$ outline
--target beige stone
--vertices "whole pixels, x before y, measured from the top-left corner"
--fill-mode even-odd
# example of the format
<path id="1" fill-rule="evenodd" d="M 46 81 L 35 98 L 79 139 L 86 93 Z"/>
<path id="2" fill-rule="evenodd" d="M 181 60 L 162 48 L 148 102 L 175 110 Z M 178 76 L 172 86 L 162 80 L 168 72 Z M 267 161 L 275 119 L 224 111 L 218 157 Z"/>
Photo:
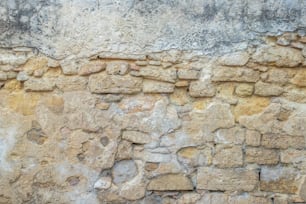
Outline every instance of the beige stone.
<path id="1" fill-rule="evenodd" d="M 139 144 L 143 144 L 150 143 L 151 139 L 151 137 L 147 134 L 142 132 L 136 131 L 124 131 L 122 134 L 122 138 L 127 140 L 133 143 Z"/>
<path id="2" fill-rule="evenodd" d="M 7 80 L 7 76 L 6 72 L 0 71 L 0 81 L 4 81 Z"/>
<path id="3" fill-rule="evenodd" d="M 199 78 L 200 72 L 198 70 L 184 69 L 179 69 L 177 72 L 179 80 L 180 79 L 191 80 L 195 80 Z"/>
<path id="4" fill-rule="evenodd" d="M 52 91 L 55 87 L 55 83 L 53 79 L 46 78 L 42 79 L 32 78 L 24 82 L 24 89 L 27 91 Z"/>
<path id="5" fill-rule="evenodd" d="M 174 84 L 170 83 L 157 81 L 149 80 L 144 80 L 143 85 L 143 92 L 146 93 L 170 93 L 174 92 Z"/>
<path id="6" fill-rule="evenodd" d="M 113 61 L 108 63 L 107 62 L 106 71 L 107 73 L 113 75 L 124 75 L 128 72 L 129 68 L 130 67 L 128 63 L 123 61 Z"/>
<path id="7" fill-rule="evenodd" d="M 22 87 L 21 82 L 14 79 L 13 80 L 7 81 L 4 85 L 4 89 L 12 91 L 17 91 L 21 89 Z"/>
<path id="8" fill-rule="evenodd" d="M 297 163 L 304 162 L 305 160 L 306 153 L 305 150 L 288 149 L 284 150 L 282 150 L 280 154 L 280 159 L 282 163 L 286 163 L 288 164 L 293 163 Z"/>
<path id="9" fill-rule="evenodd" d="M 300 51 L 296 49 L 288 47 L 276 46 L 262 46 L 257 49 L 256 53 L 252 57 L 255 62 L 266 65 L 275 65 L 279 67 L 295 67 L 302 63 L 304 59 Z"/>
<path id="10" fill-rule="evenodd" d="M 229 204 L 262 204 L 274 204 L 270 198 L 262 197 L 253 196 L 249 194 L 244 194 L 240 195 L 236 195 L 230 196 L 229 200 L 228 201 Z"/>
<path id="11" fill-rule="evenodd" d="M 106 69 L 106 63 L 103 62 L 98 60 L 94 60 L 96 61 L 91 61 L 87 63 L 80 67 L 79 71 L 78 72 L 79 75 L 84 76 L 92 74 L 97 73 Z"/>
<path id="12" fill-rule="evenodd" d="M 208 146 L 203 146 L 205 147 L 198 147 L 200 148 L 194 147 L 187 147 L 180 149 L 177 153 L 178 159 L 180 162 L 185 164 L 189 166 L 195 166 L 210 165 L 212 162 L 212 148 Z"/>
<path id="13" fill-rule="evenodd" d="M 175 86 L 178 87 L 185 87 L 189 86 L 189 82 L 187 81 L 179 81 L 175 83 Z"/>
<path id="14" fill-rule="evenodd" d="M 38 102 L 42 96 L 38 94 L 40 93 L 28 93 L 20 92 L 16 92 L 8 96 L 7 101 L 8 107 L 19 113 L 23 114 L 24 115 L 33 115 Z"/>
<path id="15" fill-rule="evenodd" d="M 304 69 L 300 70 L 299 70 L 294 77 L 290 82 L 293 84 L 294 84 L 300 87 L 306 87 L 306 70 Z"/>
<path id="16" fill-rule="evenodd" d="M 262 143 L 261 141 L 262 146 L 269 148 L 275 148 L 286 149 L 290 147 L 295 148 L 304 148 L 305 146 L 305 141 L 304 137 L 300 136 L 295 136 L 276 134 L 263 134 L 262 139 Z"/>
<path id="17" fill-rule="evenodd" d="M 176 104 L 174 105 L 179 105 L 181 106 L 187 104 L 191 101 L 191 99 L 187 92 L 186 88 L 175 88 L 174 93 L 170 95 L 170 99 L 171 103 Z"/>
<path id="18" fill-rule="evenodd" d="M 247 147 L 245 151 L 245 161 L 248 163 L 254 163 L 262 165 L 263 164 L 270 165 L 277 164 L 279 160 L 279 156 L 277 151 L 275 150 L 266 149 L 260 148 L 255 148 Z"/>
<path id="19" fill-rule="evenodd" d="M 60 90 L 65 91 L 79 91 L 86 90 L 87 85 L 88 81 L 88 79 L 84 77 L 74 76 L 61 76 L 63 77 L 58 77 L 56 81 L 56 85 Z"/>
<path id="20" fill-rule="evenodd" d="M 298 170 L 288 167 L 263 167 L 262 169 L 261 167 L 260 182 L 260 190 L 263 191 L 273 192 L 280 193 L 285 193 L 292 194 L 297 193 L 300 185 L 302 181 L 300 179 Z"/>
<path id="21" fill-rule="evenodd" d="M 208 192 L 204 194 L 201 199 L 197 202 L 195 203 L 198 204 L 205 204 L 203 203 L 212 204 L 221 204 L 221 203 L 223 204 L 228 203 L 228 195 L 224 193 L 212 192 Z"/>
<path id="22" fill-rule="evenodd" d="M 270 103 L 270 99 L 268 98 L 254 96 L 250 98 L 243 98 L 239 99 L 239 101 L 237 105 L 234 109 L 235 118 L 238 119 L 242 116 L 247 115 L 253 115 L 262 112 Z"/>
<path id="23" fill-rule="evenodd" d="M 244 129 L 240 127 L 232 127 L 234 128 L 225 129 L 221 129 L 217 130 L 216 134 L 215 135 L 215 140 L 214 138 L 215 143 L 228 144 L 241 144 L 244 142 L 245 138 L 245 129 Z"/>
<path id="24" fill-rule="evenodd" d="M 152 179 L 151 180 L 148 185 L 146 190 L 161 191 L 182 190 L 193 190 L 193 186 L 189 178 L 182 174 L 168 174 L 166 175 L 162 175 Z"/>
<path id="25" fill-rule="evenodd" d="M 249 54 L 247 52 L 239 51 L 241 52 L 236 52 L 227 54 L 223 56 L 218 59 L 219 64 L 227 66 L 242 66 L 246 64 L 249 60 Z"/>
<path id="26" fill-rule="evenodd" d="M 225 168 L 239 167 L 243 165 L 243 156 L 242 147 L 240 146 L 235 146 L 221 145 L 217 145 L 216 147 L 215 154 L 213 159 L 213 163 L 216 167 Z"/>
<path id="27" fill-rule="evenodd" d="M 192 82 L 191 81 L 189 90 L 190 96 L 195 97 L 213 97 L 216 93 L 216 89 L 211 83 L 199 81 L 195 81 L 197 82 Z"/>
<path id="28" fill-rule="evenodd" d="M 285 84 L 289 81 L 292 76 L 291 72 L 285 69 L 280 69 L 276 68 L 274 69 L 270 69 L 267 74 L 268 74 L 267 77 L 266 82 L 275 83 L 281 84 L 281 85 Z"/>
<path id="29" fill-rule="evenodd" d="M 253 94 L 254 90 L 254 86 L 251 84 L 240 84 L 238 85 L 237 85 L 235 89 L 235 93 L 239 96 L 243 97 L 250 96 Z"/>
<path id="30" fill-rule="evenodd" d="M 254 130 L 247 130 L 246 133 L 246 137 L 245 135 L 246 140 L 246 144 L 250 146 L 260 146 L 261 140 L 261 134 L 258 132 Z"/>
<path id="31" fill-rule="evenodd" d="M 222 67 L 217 67 L 213 69 L 213 74 L 212 81 L 219 82 L 231 81 L 238 82 L 255 82 L 259 79 L 260 73 L 259 71 L 256 71 L 252 69 L 244 68 L 240 68 Z"/>
<path id="32" fill-rule="evenodd" d="M 136 93 L 141 91 L 142 79 L 130 76 L 129 76 L 107 75 L 103 73 L 102 74 L 98 74 L 90 75 L 88 84 L 89 90 L 93 93 L 120 93 L 129 94 Z"/>
<path id="33" fill-rule="evenodd" d="M 267 83 L 260 81 L 255 84 L 255 94 L 261 96 L 277 96 L 281 95 L 284 91 L 284 89 L 280 86 L 273 84 Z"/>
<path id="34" fill-rule="evenodd" d="M 149 79 L 173 83 L 175 82 L 177 77 L 176 70 L 171 68 L 169 69 L 165 69 L 157 67 L 147 66 L 148 67 L 143 67 L 138 71 L 140 72 L 136 72 L 132 75 L 139 76 Z"/>
<path id="35" fill-rule="evenodd" d="M 253 170 L 248 170 L 239 168 L 237 169 L 221 169 L 209 167 L 199 167 L 197 175 L 197 189 L 213 190 L 230 191 L 253 191 L 258 183 L 258 173 Z"/>

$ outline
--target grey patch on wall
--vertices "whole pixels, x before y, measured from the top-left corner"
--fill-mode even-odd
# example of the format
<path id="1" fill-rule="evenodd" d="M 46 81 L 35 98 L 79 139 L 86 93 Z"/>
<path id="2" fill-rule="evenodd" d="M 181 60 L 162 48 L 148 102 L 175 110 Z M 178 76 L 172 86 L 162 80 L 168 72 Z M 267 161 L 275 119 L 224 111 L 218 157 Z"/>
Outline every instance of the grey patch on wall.
<path id="1" fill-rule="evenodd" d="M 172 49 L 201 51 L 205 54 L 219 54 L 245 48 L 250 44 L 259 43 L 263 35 L 277 35 L 287 31 L 298 31 L 302 34 L 306 32 L 306 2 L 302 0 L 260 0 L 256 1 L 250 0 L 183 0 L 179 1 L 173 0 L 52 0 L 34 0 L 30 1 L 24 0 L 5 0 L 0 2 L 0 46 L 4 47 L 25 46 L 35 47 L 44 53 L 55 58 L 63 58 L 70 55 L 88 56 L 102 51 L 132 53 L 154 52 Z"/>

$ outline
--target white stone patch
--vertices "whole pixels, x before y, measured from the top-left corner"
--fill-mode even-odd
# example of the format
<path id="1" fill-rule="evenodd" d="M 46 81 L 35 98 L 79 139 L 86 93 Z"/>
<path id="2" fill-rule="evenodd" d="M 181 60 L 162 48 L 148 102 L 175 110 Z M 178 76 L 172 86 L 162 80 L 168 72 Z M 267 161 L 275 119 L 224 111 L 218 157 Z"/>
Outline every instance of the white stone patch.
<path id="1" fill-rule="evenodd" d="M 16 142 L 17 127 L 16 129 L 16 127 L 6 128 L 7 129 L 0 127 L 0 169 L 7 171 L 12 171 L 12 167 L 10 163 L 6 158 L 8 154 L 13 148 Z"/>

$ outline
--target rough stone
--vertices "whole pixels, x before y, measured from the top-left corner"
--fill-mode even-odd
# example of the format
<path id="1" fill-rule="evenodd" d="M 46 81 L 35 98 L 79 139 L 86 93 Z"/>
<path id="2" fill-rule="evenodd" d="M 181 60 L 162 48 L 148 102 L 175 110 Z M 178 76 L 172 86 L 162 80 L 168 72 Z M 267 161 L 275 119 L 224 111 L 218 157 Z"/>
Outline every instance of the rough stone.
<path id="1" fill-rule="evenodd" d="M 140 144 L 144 144 L 149 143 L 151 142 L 151 138 L 148 134 L 137 131 L 124 131 L 122 134 L 122 138 L 127 140 L 133 143 Z"/>
<path id="2" fill-rule="evenodd" d="M 180 79 L 191 80 L 195 80 L 199 78 L 200 72 L 196 70 L 184 69 L 179 69 L 177 72 L 179 80 Z"/>
<path id="3" fill-rule="evenodd" d="M 30 78 L 29 74 L 25 71 L 22 71 L 17 74 L 17 78 L 15 78 L 19 81 L 25 81 L 29 79 Z"/>
<path id="4" fill-rule="evenodd" d="M 262 165 L 264 164 L 269 165 L 277 164 L 279 160 L 279 156 L 277 151 L 275 150 L 266 149 L 258 148 L 252 148 L 248 147 L 250 148 L 246 148 L 245 153 L 245 161 L 249 163 L 254 163 Z"/>
<path id="5" fill-rule="evenodd" d="M 126 182 L 136 176 L 138 171 L 135 162 L 132 160 L 123 160 L 116 163 L 115 164 L 112 171 L 113 182 L 116 184 L 118 184 Z"/>
<path id="6" fill-rule="evenodd" d="M 306 87 L 306 70 L 302 69 L 304 70 L 299 70 L 294 77 L 295 78 L 292 78 L 290 82 L 293 84 L 294 84 L 301 87 Z"/>
<path id="7" fill-rule="evenodd" d="M 217 130 L 216 134 L 215 135 L 215 140 L 214 138 L 215 143 L 228 144 L 241 144 L 244 142 L 245 138 L 245 129 L 244 129 L 240 127 L 232 127 L 234 128 L 225 129 L 221 129 Z"/>
<path id="8" fill-rule="evenodd" d="M 246 64 L 249 60 L 249 54 L 246 52 L 233 52 L 235 53 L 230 53 L 225 55 L 218 59 L 219 64 L 227 66 L 242 66 Z"/>
<path id="9" fill-rule="evenodd" d="M 254 190 L 258 182 L 258 174 L 256 171 L 243 169 L 220 169 L 209 167 L 198 167 L 197 182 L 197 189 L 213 190 L 230 191 L 250 191 Z"/>
<path id="10" fill-rule="evenodd" d="M 263 82 L 261 81 L 260 81 L 255 84 L 255 94 L 261 96 L 277 96 L 281 95 L 284 91 L 285 90 L 281 87 L 277 85 Z"/>
<path id="11" fill-rule="evenodd" d="M 53 79 L 43 78 L 45 79 L 43 79 L 32 78 L 24 82 L 24 87 L 26 91 L 52 91 L 55 87 L 55 83 Z"/>
<path id="12" fill-rule="evenodd" d="M 234 110 L 235 118 L 238 119 L 242 116 L 247 116 L 257 114 L 263 111 L 270 103 L 270 99 L 268 98 L 253 96 L 255 97 L 247 98 L 241 98 L 238 103 L 235 107 Z"/>
<path id="13" fill-rule="evenodd" d="M 262 146 L 269 148 L 275 148 L 286 149 L 290 147 L 300 149 L 305 147 L 305 141 L 304 137 L 300 136 L 295 136 L 276 134 L 263 134 L 262 139 L 262 143 L 261 141 Z"/>
<path id="14" fill-rule="evenodd" d="M 198 204 L 204 203 L 215 204 L 224 203 L 228 203 L 228 195 L 224 193 L 220 193 L 216 192 L 208 193 L 208 192 L 204 194 L 201 199 L 197 202 L 195 203 Z"/>
<path id="15" fill-rule="evenodd" d="M 7 80 L 7 76 L 6 72 L 4 72 L 0 71 L 0 81 L 4 81 Z"/>
<path id="16" fill-rule="evenodd" d="M 215 154 L 213 160 L 213 164 L 217 167 L 222 168 L 226 168 L 239 167 L 243 165 L 243 156 L 242 147 L 240 146 L 233 146 L 221 145 L 217 145 L 216 147 Z"/>
<path id="17" fill-rule="evenodd" d="M 107 63 L 106 70 L 107 73 L 111 75 L 124 75 L 128 72 L 129 68 L 129 64 L 126 62 L 118 61 L 115 61 Z"/>
<path id="18" fill-rule="evenodd" d="M 277 83 L 283 85 L 287 83 L 290 79 L 292 74 L 288 71 L 284 69 L 272 69 L 268 71 L 268 73 L 266 81 L 270 83 Z"/>
<path id="19" fill-rule="evenodd" d="M 247 204 L 251 203 L 262 204 L 271 204 L 273 203 L 271 199 L 269 198 L 253 196 L 249 194 L 241 194 L 243 195 L 230 196 L 228 202 L 228 203 L 233 204 Z"/>
<path id="20" fill-rule="evenodd" d="M 111 177 L 103 177 L 99 178 L 96 182 L 95 181 L 94 188 L 98 190 L 102 190 L 107 189 L 111 187 L 112 181 Z"/>
<path id="21" fill-rule="evenodd" d="M 246 133 L 245 137 L 246 143 L 247 145 L 252 146 L 260 146 L 261 140 L 261 134 L 259 132 L 252 130 L 247 130 Z"/>
<path id="22" fill-rule="evenodd" d="M 142 79 L 134 77 L 128 76 L 107 75 L 105 74 L 93 74 L 95 75 L 90 75 L 88 84 L 89 90 L 93 93 L 120 93 L 129 94 L 136 93 L 141 91 Z"/>
<path id="23" fill-rule="evenodd" d="M 279 67 L 295 67 L 302 63 L 304 59 L 300 51 L 296 49 L 288 47 L 276 46 L 261 46 L 252 57 L 255 62 L 266 65 L 275 65 Z"/>
<path id="24" fill-rule="evenodd" d="M 263 191 L 273 192 L 280 193 L 287 193 L 292 194 L 297 193 L 301 182 L 301 178 L 299 178 L 299 172 L 293 168 L 287 167 L 263 167 L 262 169 L 261 167 L 260 182 L 260 189 Z"/>
<path id="25" fill-rule="evenodd" d="M 84 76 L 92 74 L 97 73 L 106 69 L 106 63 L 102 62 L 103 61 L 94 60 L 96 61 L 91 61 L 86 64 L 85 64 L 82 66 L 80 68 L 78 72 L 79 75 Z"/>
<path id="26" fill-rule="evenodd" d="M 289 149 L 281 151 L 280 155 L 280 159 L 282 163 L 286 163 L 288 164 L 293 163 L 297 163 L 304 162 L 306 153 L 304 150 Z"/>
<path id="27" fill-rule="evenodd" d="M 240 84 L 238 85 L 237 85 L 235 89 L 235 93 L 239 96 L 243 97 L 250 96 L 253 94 L 254 90 L 254 86 L 251 84 Z"/>
<path id="28" fill-rule="evenodd" d="M 147 187 L 148 190 L 156 191 L 160 191 L 187 190 L 193 190 L 193 186 L 192 183 L 189 178 L 182 174 L 170 174 L 166 175 L 162 175 L 152 179 L 149 183 Z"/>
<path id="29" fill-rule="evenodd" d="M 203 146 L 205 147 L 196 148 L 198 147 L 186 147 L 181 149 L 177 152 L 178 160 L 182 163 L 187 165 L 188 166 L 197 166 L 210 165 L 212 162 L 212 148 L 208 146 Z"/>
<path id="30" fill-rule="evenodd" d="M 231 81 L 238 82 L 255 82 L 259 80 L 260 74 L 259 72 L 251 69 L 244 68 L 240 68 L 222 67 L 217 67 L 213 69 L 213 74 L 212 81 L 219 82 Z"/>
<path id="31" fill-rule="evenodd" d="M 88 81 L 88 79 L 84 77 L 72 76 L 61 76 L 63 77 L 58 77 L 56 80 L 56 85 L 60 90 L 65 91 L 79 91 L 86 90 L 87 85 Z"/>
<path id="32" fill-rule="evenodd" d="M 136 73 L 134 75 L 143 77 L 149 79 L 150 79 L 167 82 L 172 83 L 174 83 L 175 82 L 177 77 L 176 70 L 174 69 L 166 69 L 154 67 L 146 66 L 148 67 L 143 67 Z"/>
<path id="33" fill-rule="evenodd" d="M 214 86 L 211 84 L 206 82 L 196 81 L 197 82 L 192 82 L 191 81 L 189 90 L 190 96 L 195 97 L 212 97 L 216 94 L 216 90 Z"/>
<path id="34" fill-rule="evenodd" d="M 146 93 L 173 93 L 174 91 L 174 84 L 165 82 L 162 82 L 150 80 L 144 80 L 143 85 L 143 92 Z"/>

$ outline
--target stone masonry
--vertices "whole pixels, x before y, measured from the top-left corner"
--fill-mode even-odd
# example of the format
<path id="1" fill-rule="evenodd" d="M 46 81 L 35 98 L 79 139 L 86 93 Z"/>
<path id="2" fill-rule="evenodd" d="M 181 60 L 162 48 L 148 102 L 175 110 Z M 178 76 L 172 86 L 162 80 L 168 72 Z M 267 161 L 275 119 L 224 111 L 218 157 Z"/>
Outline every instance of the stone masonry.
<path id="1" fill-rule="evenodd" d="M 306 37 L 297 33 L 288 32 L 274 37 L 267 37 L 265 43 L 219 56 L 209 56 L 187 51 L 172 50 L 135 55 L 111 57 L 98 54 L 84 58 L 55 60 L 32 48 L 4 48 L 0 50 L 0 203 L 20 204 L 69 203 L 91 204 L 100 203 L 146 203 L 249 204 L 285 204 L 306 202 L 306 58 Z"/>

